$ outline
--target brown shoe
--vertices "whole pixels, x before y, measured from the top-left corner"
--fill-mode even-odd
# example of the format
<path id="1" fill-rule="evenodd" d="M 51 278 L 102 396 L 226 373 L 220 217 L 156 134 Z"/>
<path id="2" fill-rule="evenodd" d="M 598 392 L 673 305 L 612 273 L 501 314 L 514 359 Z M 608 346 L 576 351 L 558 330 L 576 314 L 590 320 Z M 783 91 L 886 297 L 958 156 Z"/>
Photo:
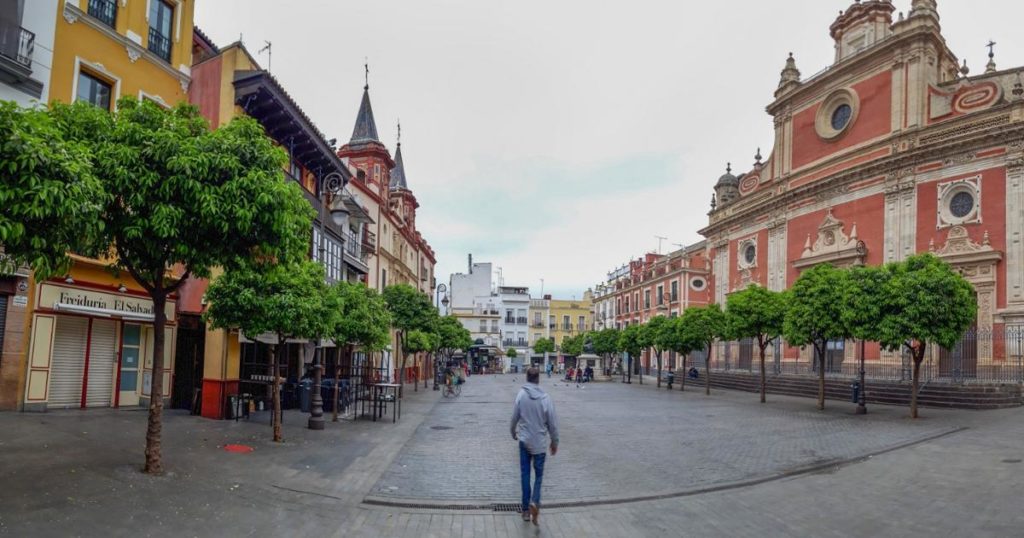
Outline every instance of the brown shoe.
<path id="1" fill-rule="evenodd" d="M 529 509 L 533 524 L 538 525 L 539 509 L 538 504 L 530 502 Z"/>

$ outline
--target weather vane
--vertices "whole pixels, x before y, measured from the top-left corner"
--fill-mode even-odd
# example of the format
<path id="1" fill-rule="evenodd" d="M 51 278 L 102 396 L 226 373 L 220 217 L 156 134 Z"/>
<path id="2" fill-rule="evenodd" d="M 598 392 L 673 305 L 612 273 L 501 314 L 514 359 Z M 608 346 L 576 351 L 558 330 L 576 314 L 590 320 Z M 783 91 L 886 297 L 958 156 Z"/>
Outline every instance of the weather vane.
<path id="1" fill-rule="evenodd" d="M 990 49 L 989 50 L 989 56 L 990 58 L 994 58 L 994 47 L 997 43 L 990 39 L 989 43 L 985 46 Z"/>
<path id="2" fill-rule="evenodd" d="M 368 64 L 368 58 L 364 57 L 365 80 L 365 84 L 364 89 L 368 89 L 368 75 L 369 71 Z"/>

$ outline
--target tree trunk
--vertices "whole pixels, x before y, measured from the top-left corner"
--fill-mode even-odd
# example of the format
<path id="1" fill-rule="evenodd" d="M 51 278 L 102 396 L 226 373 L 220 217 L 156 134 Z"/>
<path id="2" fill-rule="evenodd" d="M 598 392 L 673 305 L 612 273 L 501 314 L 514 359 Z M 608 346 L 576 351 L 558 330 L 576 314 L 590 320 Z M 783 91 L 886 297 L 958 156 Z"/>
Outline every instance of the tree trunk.
<path id="1" fill-rule="evenodd" d="M 280 373 L 281 357 L 284 353 L 285 349 L 285 339 L 279 336 L 278 345 L 275 354 L 273 373 L 272 415 L 273 433 L 273 442 L 283 442 L 282 429 L 282 415 L 280 393 Z"/>
<path id="2" fill-rule="evenodd" d="M 661 373 L 662 367 L 661 354 L 660 350 L 656 352 L 658 370 L 657 374 L 656 387 L 660 389 L 661 381 Z"/>
<path id="3" fill-rule="evenodd" d="M 419 359 L 418 357 L 419 353 L 413 355 L 413 368 L 414 372 L 413 376 L 414 392 L 418 392 L 418 385 L 420 374 Z"/>
<path id="4" fill-rule="evenodd" d="M 639 376 L 639 384 L 643 385 L 643 380 L 644 362 L 642 354 L 641 354 L 639 362 L 639 370 L 638 368 Z"/>
<path id="5" fill-rule="evenodd" d="M 925 344 L 921 343 L 918 350 L 913 350 L 913 370 L 912 383 L 911 406 L 911 418 L 915 419 L 919 418 L 917 401 L 918 399 L 920 365 L 924 357 Z"/>
<path id="6" fill-rule="evenodd" d="M 707 346 L 706 363 L 706 395 L 710 395 L 710 383 L 711 379 L 710 372 L 710 357 L 712 349 L 712 343 L 709 342 Z"/>
<path id="7" fill-rule="evenodd" d="M 159 281 L 151 293 L 154 313 L 154 341 L 152 379 L 150 391 L 150 401 L 146 437 L 145 460 L 144 472 L 149 474 L 158 475 L 163 473 L 161 446 L 162 427 L 164 361 L 164 350 L 166 318 L 165 308 L 166 302 L 166 292 Z"/>
<path id="8" fill-rule="evenodd" d="M 760 403 L 766 403 L 766 378 L 765 355 L 765 350 L 766 344 L 762 344 L 759 337 L 760 355 L 760 373 L 761 377 L 760 384 Z"/>
<path id="9" fill-rule="evenodd" d="M 681 377 L 680 387 L 680 391 L 685 391 L 685 386 L 686 380 L 688 373 L 686 366 L 687 360 L 687 355 L 682 355 L 682 370 L 683 374 Z"/>
<path id="10" fill-rule="evenodd" d="M 818 349 L 815 344 L 815 349 L 818 350 L 818 356 L 816 360 L 818 364 L 819 372 L 819 387 L 817 407 L 819 411 L 823 411 L 825 408 L 825 373 L 824 369 L 825 363 L 825 349 Z"/>
<path id="11" fill-rule="evenodd" d="M 398 352 L 402 357 L 401 365 L 398 372 L 399 398 L 402 398 L 404 394 L 404 374 L 407 358 L 403 344 L 402 332 L 397 332 Z"/>

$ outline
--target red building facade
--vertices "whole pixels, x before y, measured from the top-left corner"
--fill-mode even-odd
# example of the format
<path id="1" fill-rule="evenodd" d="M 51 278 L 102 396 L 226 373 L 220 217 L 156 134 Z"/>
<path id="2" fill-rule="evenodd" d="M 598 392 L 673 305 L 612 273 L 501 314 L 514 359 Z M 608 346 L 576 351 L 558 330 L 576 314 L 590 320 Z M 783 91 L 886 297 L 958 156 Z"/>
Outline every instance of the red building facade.
<path id="1" fill-rule="evenodd" d="M 910 12 L 894 19 L 895 6 L 887 0 L 855 2 L 829 27 L 837 51 L 834 65 L 804 81 L 791 54 L 786 62 L 774 99 L 766 109 L 775 121 L 775 142 L 770 156 L 737 176 L 730 169 L 717 182 L 708 225 L 704 230 L 711 270 L 712 302 L 724 304 L 728 295 L 754 282 L 773 290 L 788 289 L 804 269 L 825 261 L 841 267 L 899 261 L 914 253 L 932 252 L 949 262 L 975 286 L 978 302 L 976 330 L 991 337 L 974 340 L 963 354 L 972 361 L 971 368 L 997 370 L 1013 352 L 1011 343 L 1000 338 L 1004 328 L 1024 326 L 1024 87 L 1020 69 L 997 70 L 992 54 L 985 72 L 972 77 L 945 43 L 935 0 L 913 0 Z M 782 362 L 808 361 L 807 351 L 779 346 Z M 854 346 L 837 341 L 837 363 L 853 364 Z M 866 358 L 876 364 L 901 360 L 869 346 Z"/>

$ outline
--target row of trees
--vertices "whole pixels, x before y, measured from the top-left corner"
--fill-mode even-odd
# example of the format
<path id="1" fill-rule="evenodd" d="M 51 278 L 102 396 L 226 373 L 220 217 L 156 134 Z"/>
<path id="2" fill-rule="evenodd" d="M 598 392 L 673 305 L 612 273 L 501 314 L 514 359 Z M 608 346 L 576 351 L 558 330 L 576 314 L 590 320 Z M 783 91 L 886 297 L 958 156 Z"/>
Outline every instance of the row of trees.
<path id="1" fill-rule="evenodd" d="M 663 352 L 674 351 L 683 357 L 683 370 L 690 353 L 702 351 L 709 357 L 715 341 L 751 338 L 759 349 L 760 397 L 762 404 L 766 401 L 766 349 L 779 337 L 794 347 L 811 347 L 819 378 L 818 409 L 825 409 L 825 360 L 828 341 L 855 339 L 878 342 L 883 349 L 894 352 L 908 349 L 913 361 L 911 417 L 918 418 L 917 399 L 921 365 L 929 344 L 950 348 L 959 340 L 975 319 L 976 303 L 972 286 L 946 263 L 931 254 L 922 254 L 882 266 L 839 269 L 825 263 L 805 271 L 788 291 L 776 292 L 754 285 L 729 295 L 724 312 L 717 304 L 688 308 L 677 318 L 655 317 L 644 324 L 592 332 L 566 340 L 562 347 L 564 353 L 578 355 L 585 341 L 590 341 L 594 352 L 608 359 L 618 352 L 637 358 L 646 349 L 652 350 L 660 372 Z M 711 373 L 706 362 L 705 371 L 706 393 L 710 394 Z M 684 375 L 680 390 L 686 390 Z"/>
<path id="2" fill-rule="evenodd" d="M 275 334 L 279 344 L 290 338 L 332 338 L 350 352 L 353 345 L 372 351 L 388 346 L 390 326 L 398 332 L 404 367 L 409 354 L 421 351 L 448 353 L 469 347 L 469 335 L 456 320 L 440 320 L 426 295 L 409 286 L 390 286 L 382 296 L 358 284 L 326 285 L 322 267 L 307 260 L 314 213 L 297 183 L 282 180 L 288 155 L 268 138 L 259 122 L 242 116 L 213 131 L 196 107 L 183 103 L 167 110 L 153 102 L 124 97 L 112 113 L 81 102 L 24 109 L 0 100 L 0 271 L 11 272 L 24 265 L 32 269 L 37 281 L 67 275 L 73 264 L 70 253 L 102 259 L 115 274 L 128 273 L 151 296 L 154 314 L 153 371 L 164 371 L 165 304 L 189 278 L 210 278 L 214 272 L 224 272 L 209 289 L 207 317 L 213 326 L 239 328 L 249 334 Z M 147 426 L 144 471 L 155 475 L 163 472 L 161 452 L 163 396 L 161 383 L 152 383 Z M 279 402 L 275 402 L 275 438 L 280 439 Z M 278 345 L 274 364 L 279 364 L 283 346 Z"/>

